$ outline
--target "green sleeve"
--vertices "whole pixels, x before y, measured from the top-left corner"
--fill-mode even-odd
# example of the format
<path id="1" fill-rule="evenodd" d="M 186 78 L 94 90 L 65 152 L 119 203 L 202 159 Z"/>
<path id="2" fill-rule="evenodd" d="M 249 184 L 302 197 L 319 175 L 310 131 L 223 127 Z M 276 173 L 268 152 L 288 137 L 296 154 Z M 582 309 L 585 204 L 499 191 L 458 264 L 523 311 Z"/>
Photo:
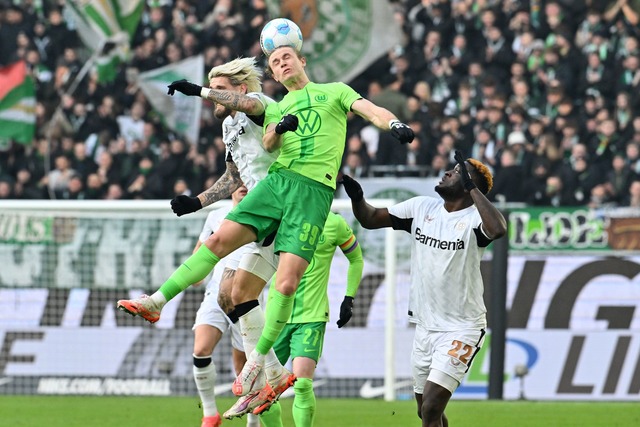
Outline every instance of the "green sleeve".
<path id="1" fill-rule="evenodd" d="M 345 254 L 345 255 L 349 261 L 349 266 L 347 276 L 347 285 L 346 296 L 355 297 L 356 294 L 361 281 L 364 264 L 362 252 L 360 245 L 359 244 L 350 252 Z"/>
<path id="2" fill-rule="evenodd" d="M 336 236 L 337 244 L 349 261 L 349 266 L 347 276 L 347 285 L 346 296 L 355 297 L 362 277 L 364 263 L 362 250 L 356 237 L 344 218 L 340 215 L 336 215 L 340 222 L 338 228 L 338 232 Z"/>

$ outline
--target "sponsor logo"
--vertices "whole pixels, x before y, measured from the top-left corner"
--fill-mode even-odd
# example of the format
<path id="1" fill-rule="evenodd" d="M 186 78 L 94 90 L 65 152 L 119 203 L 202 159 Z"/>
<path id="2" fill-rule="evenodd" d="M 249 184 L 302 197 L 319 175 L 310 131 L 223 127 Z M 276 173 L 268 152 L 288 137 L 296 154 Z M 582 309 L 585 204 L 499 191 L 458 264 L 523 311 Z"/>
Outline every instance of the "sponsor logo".
<path id="1" fill-rule="evenodd" d="M 367 380 L 361 387 L 359 393 L 361 397 L 366 399 L 380 397 L 384 395 L 385 389 L 385 385 L 377 386 L 372 386 L 372 380 Z M 404 381 L 399 381 L 394 384 L 393 387 L 395 390 L 409 386 L 413 384 L 413 380 L 402 380 Z"/>
<path id="2" fill-rule="evenodd" d="M 314 248 L 304 245 L 301 248 L 302 251 L 312 251 L 313 249 Z"/>
<path id="3" fill-rule="evenodd" d="M 145 395 L 168 396 L 171 394 L 170 385 L 170 381 L 166 379 L 140 379 L 96 378 L 56 378 L 46 377 L 39 380 L 37 391 L 38 394 L 49 394 L 70 395 L 74 394 L 93 395 Z"/>
<path id="4" fill-rule="evenodd" d="M 464 241 L 458 239 L 455 241 L 448 241 L 437 239 L 427 235 L 423 234 L 421 228 L 416 228 L 415 240 L 427 246 L 443 250 L 465 250 Z"/>

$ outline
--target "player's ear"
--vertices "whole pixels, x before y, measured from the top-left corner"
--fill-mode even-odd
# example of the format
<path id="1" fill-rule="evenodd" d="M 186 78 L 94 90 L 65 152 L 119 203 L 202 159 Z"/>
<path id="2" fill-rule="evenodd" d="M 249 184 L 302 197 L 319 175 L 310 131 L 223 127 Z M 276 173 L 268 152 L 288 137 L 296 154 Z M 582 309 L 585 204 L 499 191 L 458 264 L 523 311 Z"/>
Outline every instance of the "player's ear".
<path id="1" fill-rule="evenodd" d="M 246 95 L 248 91 L 247 85 L 244 83 L 243 83 L 240 85 L 242 94 L 245 94 Z"/>

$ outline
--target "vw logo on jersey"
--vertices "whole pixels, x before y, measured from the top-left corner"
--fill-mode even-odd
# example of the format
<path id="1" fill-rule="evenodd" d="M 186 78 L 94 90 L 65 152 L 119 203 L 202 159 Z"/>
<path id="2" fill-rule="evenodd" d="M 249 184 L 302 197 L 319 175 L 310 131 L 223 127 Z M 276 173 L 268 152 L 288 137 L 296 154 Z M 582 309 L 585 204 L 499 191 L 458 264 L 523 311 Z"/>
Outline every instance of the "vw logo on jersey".
<path id="1" fill-rule="evenodd" d="M 295 113 L 299 120 L 298 129 L 297 127 L 296 134 L 303 137 L 309 137 L 315 135 L 319 130 L 321 126 L 321 119 L 319 114 L 314 110 L 306 110 Z"/>

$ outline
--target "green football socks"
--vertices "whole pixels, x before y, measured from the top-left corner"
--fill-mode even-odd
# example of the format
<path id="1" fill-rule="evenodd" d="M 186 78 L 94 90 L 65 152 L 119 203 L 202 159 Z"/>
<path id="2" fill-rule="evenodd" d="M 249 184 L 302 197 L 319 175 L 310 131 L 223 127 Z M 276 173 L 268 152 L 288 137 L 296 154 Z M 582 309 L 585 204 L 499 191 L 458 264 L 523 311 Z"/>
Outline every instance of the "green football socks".
<path id="1" fill-rule="evenodd" d="M 170 300 L 193 284 L 203 280 L 212 270 L 220 259 L 204 244 L 180 266 L 159 289 L 168 302 Z"/>
<path id="2" fill-rule="evenodd" d="M 267 411 L 263 412 L 260 416 L 260 421 L 264 427 L 283 427 L 283 424 L 281 414 L 281 406 L 279 402 L 275 402 Z"/>
<path id="3" fill-rule="evenodd" d="M 289 319 L 292 313 L 295 294 L 288 296 L 281 293 L 276 289 L 272 297 L 268 303 L 268 307 L 265 314 L 265 325 L 260 338 L 256 346 L 256 351 L 262 355 L 266 355 L 272 347 Z"/>
<path id="4" fill-rule="evenodd" d="M 316 400 L 313 388 L 313 379 L 307 378 L 298 378 L 294 384 L 294 390 L 295 394 L 292 411 L 294 422 L 296 427 L 312 427 L 314 421 L 316 405 Z"/>

